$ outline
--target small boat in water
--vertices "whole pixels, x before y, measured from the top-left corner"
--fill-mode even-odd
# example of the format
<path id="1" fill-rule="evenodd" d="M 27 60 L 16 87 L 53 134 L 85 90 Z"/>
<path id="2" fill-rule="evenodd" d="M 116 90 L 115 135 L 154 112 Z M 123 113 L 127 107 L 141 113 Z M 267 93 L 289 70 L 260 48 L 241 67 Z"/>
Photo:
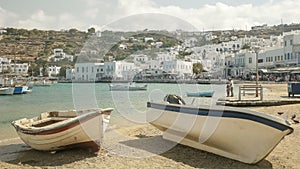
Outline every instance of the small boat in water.
<path id="1" fill-rule="evenodd" d="M 222 156 L 250 164 L 256 163 L 265 158 L 285 136 L 293 132 L 293 129 L 286 120 L 246 109 L 218 106 L 201 106 L 185 105 L 181 97 L 176 97 L 171 95 L 166 97 L 164 102 L 147 102 L 148 110 L 146 116 L 148 122 L 162 131 L 163 131 L 163 138 L 179 143 L 216 154 Z"/>
<path id="2" fill-rule="evenodd" d="M 55 111 L 47 112 L 43 113 L 38 116 L 31 119 L 26 118 L 18 120 L 12 122 L 12 124 L 15 128 L 20 138 L 28 145 L 34 149 L 38 150 L 49 151 L 53 151 L 67 148 L 76 147 L 87 147 L 92 148 L 93 151 L 98 151 L 105 130 L 109 122 L 110 115 L 113 110 L 112 108 L 108 108 L 104 109 L 97 109 L 62 111 Z"/>
<path id="3" fill-rule="evenodd" d="M 193 93 L 187 92 L 187 97 L 212 97 L 214 93 L 213 91 L 211 92 L 199 92 Z"/>
<path id="4" fill-rule="evenodd" d="M 13 95 L 14 92 L 14 88 L 12 87 L 0 87 L 0 95 Z"/>
<path id="5" fill-rule="evenodd" d="M 22 94 L 30 92 L 30 90 L 28 90 L 28 86 L 24 85 L 20 85 L 22 86 L 14 86 L 14 90 L 13 94 Z"/>
<path id="6" fill-rule="evenodd" d="M 124 84 L 109 84 L 109 90 L 114 91 L 134 91 L 143 90 L 147 90 L 147 84 L 143 85 L 135 85 L 137 84 L 130 82 L 132 83 Z"/>
<path id="7" fill-rule="evenodd" d="M 49 87 L 53 85 L 54 83 L 51 81 L 41 80 L 43 81 L 36 81 L 34 84 L 34 86 L 47 87 Z"/>

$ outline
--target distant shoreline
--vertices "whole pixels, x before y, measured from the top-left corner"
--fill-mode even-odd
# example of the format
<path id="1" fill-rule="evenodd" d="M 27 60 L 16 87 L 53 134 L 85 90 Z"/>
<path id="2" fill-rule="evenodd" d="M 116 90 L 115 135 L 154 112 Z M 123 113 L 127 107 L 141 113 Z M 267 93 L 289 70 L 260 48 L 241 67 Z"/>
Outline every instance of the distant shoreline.
<path id="1" fill-rule="evenodd" d="M 59 80 L 58 83 L 127 83 L 131 82 L 140 83 L 160 83 L 183 84 L 181 83 L 186 84 L 225 84 L 226 82 L 227 81 L 223 79 L 221 80 L 216 79 L 212 79 L 210 80 L 139 80 L 135 81 L 121 80 L 106 80 L 88 81 L 84 81 L 66 80 Z M 253 81 L 235 80 L 234 83 L 237 84 L 257 84 L 255 83 L 257 82 Z M 260 81 L 257 83 L 262 84 L 283 84 L 288 82 L 284 82 L 266 81 Z"/>

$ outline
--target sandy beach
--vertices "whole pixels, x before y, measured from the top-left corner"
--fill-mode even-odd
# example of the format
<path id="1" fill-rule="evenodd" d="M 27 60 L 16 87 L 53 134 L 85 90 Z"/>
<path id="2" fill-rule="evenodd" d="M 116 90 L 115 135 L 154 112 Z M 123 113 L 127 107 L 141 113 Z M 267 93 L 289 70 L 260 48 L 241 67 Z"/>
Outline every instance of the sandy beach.
<path id="1" fill-rule="evenodd" d="M 150 125 L 138 125 L 126 128 L 110 130 L 105 138 L 104 147 L 97 154 L 92 153 L 85 149 L 73 149 L 65 150 L 54 153 L 44 152 L 33 150 L 18 139 L 9 140 L 9 144 L 0 144 L 1 154 L 0 161 L 0 168 L 14 168 L 18 169 L 37 168 L 101 168 L 166 168 L 177 168 L 188 169 L 192 168 L 211 169 L 225 169 L 229 168 L 256 169 L 281 169 L 285 168 L 292 169 L 296 169 L 300 168 L 300 125 L 293 122 L 290 117 L 295 114 L 297 119 L 300 119 L 300 104 L 290 104 L 289 105 L 262 107 L 247 107 L 250 109 L 282 118 L 288 116 L 291 126 L 295 129 L 293 133 L 285 137 L 269 155 L 265 159 L 254 165 L 246 164 L 206 152 L 182 145 L 175 145 L 172 142 L 162 139 L 160 131 Z M 264 99 L 289 99 L 287 96 L 287 84 L 262 84 L 265 90 L 264 95 Z M 165 152 L 160 152 L 161 147 L 167 148 Z M 278 112 L 284 112 L 280 116 Z M 300 100 L 300 97 L 295 98 Z"/>

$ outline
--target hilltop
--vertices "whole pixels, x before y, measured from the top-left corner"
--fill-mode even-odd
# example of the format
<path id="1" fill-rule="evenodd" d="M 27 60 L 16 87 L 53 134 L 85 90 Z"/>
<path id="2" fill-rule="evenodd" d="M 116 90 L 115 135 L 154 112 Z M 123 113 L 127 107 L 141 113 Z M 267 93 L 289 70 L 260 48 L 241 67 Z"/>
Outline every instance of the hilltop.
<path id="1" fill-rule="evenodd" d="M 80 31 L 76 29 L 63 30 L 59 31 L 51 30 L 39 30 L 35 29 L 31 30 L 11 28 L 2 28 L 2 34 L 0 34 L 0 57 L 15 59 L 21 62 L 35 62 L 38 60 L 42 60 L 46 61 L 53 53 L 53 49 L 58 48 L 63 49 L 66 54 L 75 55 L 79 53 L 83 50 L 95 50 L 97 55 L 111 55 L 117 60 L 125 59 L 132 53 L 137 53 L 142 50 L 160 50 L 180 44 L 186 39 L 192 37 L 198 40 L 197 41 L 196 46 L 201 46 L 206 44 L 219 43 L 229 40 L 232 36 L 240 37 L 251 36 L 255 36 L 263 38 L 268 38 L 272 35 L 279 35 L 283 32 L 300 29 L 300 24 L 280 24 L 282 25 L 266 26 L 267 25 L 252 27 L 251 31 L 237 30 L 226 30 L 203 32 L 187 32 L 181 31 L 179 35 L 178 32 L 158 31 L 151 31 L 147 30 L 134 32 L 122 32 L 102 31 L 99 36 L 93 27 L 85 31 Z M 203 37 L 209 33 L 214 34 L 217 38 L 208 41 Z M 119 48 L 121 44 L 126 45 L 126 51 Z M 162 45 L 157 49 L 156 42 L 162 42 Z M 152 39 L 145 41 L 145 37 L 152 37 Z M 88 45 L 91 41 L 93 45 Z"/>

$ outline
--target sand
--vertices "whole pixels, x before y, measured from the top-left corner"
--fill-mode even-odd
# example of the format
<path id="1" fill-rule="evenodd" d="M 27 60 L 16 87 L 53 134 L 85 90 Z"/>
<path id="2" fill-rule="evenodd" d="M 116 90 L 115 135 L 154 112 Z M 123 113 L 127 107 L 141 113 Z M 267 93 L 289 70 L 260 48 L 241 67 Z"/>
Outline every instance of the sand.
<path id="1" fill-rule="evenodd" d="M 0 168 L 19 168 L 23 169 L 32 168 L 99 168 L 151 168 L 181 168 L 187 169 L 192 168 L 215 169 L 239 168 L 254 169 L 281 169 L 285 168 L 290 169 L 300 169 L 300 124 L 295 124 L 290 118 L 294 113 L 299 120 L 300 114 L 300 104 L 291 104 L 290 105 L 263 107 L 252 107 L 248 108 L 264 113 L 269 114 L 283 118 L 287 116 L 291 124 L 294 129 L 293 133 L 285 137 L 269 155 L 262 161 L 254 165 L 245 164 L 240 162 L 182 145 L 176 145 L 169 141 L 162 139 L 160 131 L 150 125 L 137 125 L 130 127 L 110 130 L 105 138 L 104 147 L 96 154 L 92 153 L 85 149 L 72 149 L 60 151 L 54 154 L 34 150 L 27 146 L 21 141 L 17 139 L 10 141 L 10 144 L 0 146 L 1 154 L 0 161 Z M 287 84 L 264 84 L 263 86 L 265 89 L 264 99 L 287 99 Z M 159 153 L 160 149 L 167 150 Z M 283 115 L 279 115 L 278 112 L 283 112 Z"/>

